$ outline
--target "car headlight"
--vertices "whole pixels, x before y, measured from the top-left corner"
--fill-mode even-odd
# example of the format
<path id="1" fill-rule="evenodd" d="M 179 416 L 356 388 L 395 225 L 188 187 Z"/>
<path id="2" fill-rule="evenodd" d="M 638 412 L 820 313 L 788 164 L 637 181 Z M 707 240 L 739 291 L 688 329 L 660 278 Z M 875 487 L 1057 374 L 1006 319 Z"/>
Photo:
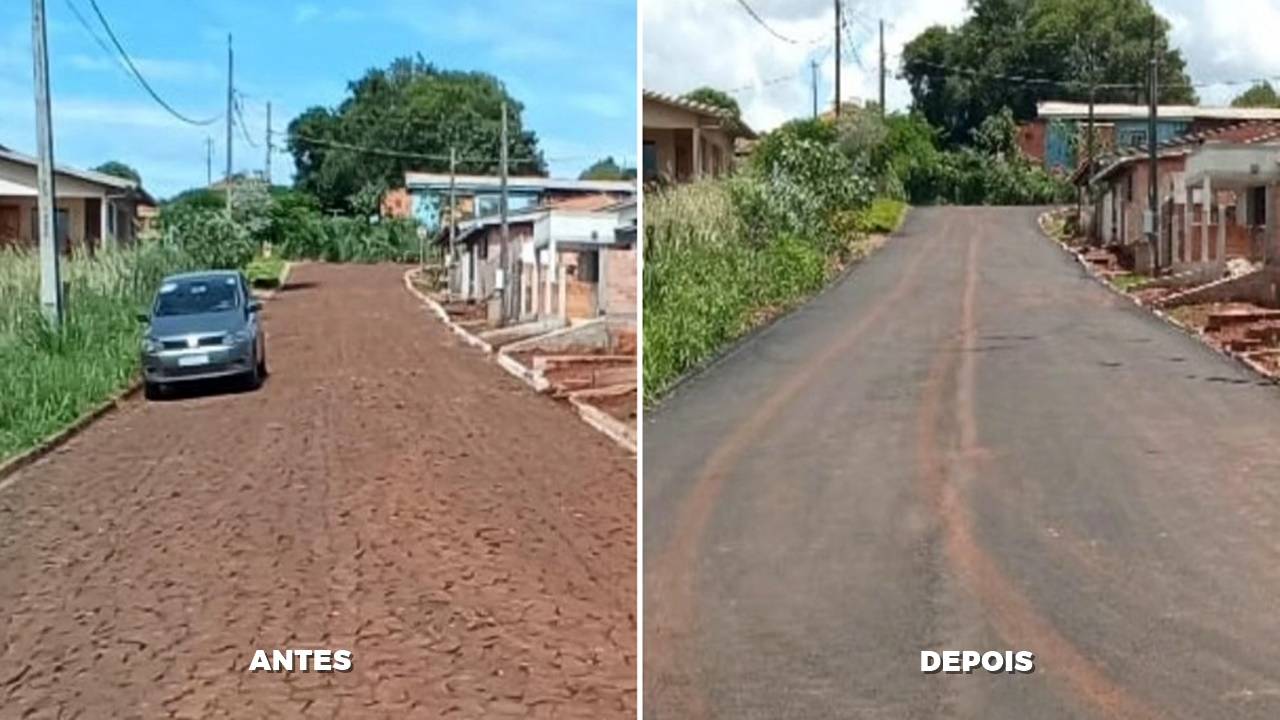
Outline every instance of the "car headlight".
<path id="1" fill-rule="evenodd" d="M 226 335 L 225 342 L 228 345 L 236 345 L 248 342 L 251 338 L 251 333 L 247 330 L 240 330 Z"/>
<path id="2" fill-rule="evenodd" d="M 159 352 L 162 348 L 161 343 L 152 337 L 144 337 L 142 340 L 142 351 L 145 353 L 154 353 Z"/>

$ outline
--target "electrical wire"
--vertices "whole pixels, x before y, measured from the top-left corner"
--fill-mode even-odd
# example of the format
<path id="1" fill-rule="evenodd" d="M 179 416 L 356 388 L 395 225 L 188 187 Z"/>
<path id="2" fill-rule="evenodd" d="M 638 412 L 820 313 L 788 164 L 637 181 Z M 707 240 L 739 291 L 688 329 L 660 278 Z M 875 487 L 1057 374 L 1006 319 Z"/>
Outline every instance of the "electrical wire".
<path id="1" fill-rule="evenodd" d="M 218 116 L 203 120 L 195 119 L 187 116 L 176 110 L 155 91 L 137 68 L 119 41 L 95 0 L 88 0 L 90 5 L 106 33 L 131 73 L 137 81 L 155 101 L 176 118 L 191 125 L 202 126 L 211 125 L 222 117 Z"/>
<path id="2" fill-rule="evenodd" d="M 762 19 L 750 5 L 744 0 L 737 0 L 738 4 L 761 26 L 778 39 L 791 44 L 800 44 L 800 41 L 781 34 Z"/>
<path id="3" fill-rule="evenodd" d="M 237 124 L 240 129 L 242 137 L 250 147 L 257 149 L 258 145 L 252 139 L 248 132 L 247 124 L 244 119 L 243 112 L 242 98 L 237 91 L 233 104 L 235 116 L 238 121 Z"/>

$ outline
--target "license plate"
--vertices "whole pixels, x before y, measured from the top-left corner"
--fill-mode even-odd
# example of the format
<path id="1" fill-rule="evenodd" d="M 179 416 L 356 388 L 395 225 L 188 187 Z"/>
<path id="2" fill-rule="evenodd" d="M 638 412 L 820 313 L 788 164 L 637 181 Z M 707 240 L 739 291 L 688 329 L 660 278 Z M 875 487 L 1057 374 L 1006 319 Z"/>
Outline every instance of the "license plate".
<path id="1" fill-rule="evenodd" d="M 209 363 L 209 355 L 188 355 L 179 357 L 177 361 L 180 367 L 188 367 L 206 365 Z"/>

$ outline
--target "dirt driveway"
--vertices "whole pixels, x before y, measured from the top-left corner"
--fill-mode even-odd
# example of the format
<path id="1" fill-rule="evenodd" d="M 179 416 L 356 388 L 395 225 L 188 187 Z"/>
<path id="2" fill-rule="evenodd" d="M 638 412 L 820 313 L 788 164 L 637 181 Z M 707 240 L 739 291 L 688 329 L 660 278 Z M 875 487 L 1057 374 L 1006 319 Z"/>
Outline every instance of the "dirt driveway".
<path id="1" fill-rule="evenodd" d="M 569 409 L 532 393 L 451 335 L 402 288 L 400 267 L 306 265 L 266 310 L 272 377 L 258 393 L 206 395 L 159 403 L 133 401 L 21 475 L 16 484 L 0 493 L 0 717 L 635 717 L 635 459 L 576 419 Z M 255 649 L 350 648 L 354 667 L 349 673 L 247 673 Z"/>

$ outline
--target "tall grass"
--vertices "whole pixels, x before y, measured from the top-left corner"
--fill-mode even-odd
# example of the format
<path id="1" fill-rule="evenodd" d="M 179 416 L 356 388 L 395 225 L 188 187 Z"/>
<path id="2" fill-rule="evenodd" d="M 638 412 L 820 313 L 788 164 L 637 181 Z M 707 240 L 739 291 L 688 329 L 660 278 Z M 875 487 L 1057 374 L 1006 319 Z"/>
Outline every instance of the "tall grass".
<path id="1" fill-rule="evenodd" d="M 645 213 L 644 312 L 644 389 L 646 400 L 653 400 L 683 373 L 712 357 L 718 350 L 770 314 L 781 310 L 820 288 L 826 277 L 827 257 L 821 249 L 805 239 L 785 232 L 759 242 L 750 239 L 752 234 L 733 198 L 733 182 L 752 182 L 743 178 L 726 181 L 708 181 L 668 190 L 646 197 Z"/>
<path id="2" fill-rule="evenodd" d="M 190 256 L 179 248 L 154 242 L 134 247 L 99 253 L 93 258 L 77 254 L 62 264 L 67 312 L 62 329 L 51 328 L 40 313 L 38 256 L 30 251 L 0 250 L 0 459 L 7 458 L 36 444 L 41 439 L 64 427 L 86 411 L 128 384 L 137 373 L 140 327 L 134 315 L 146 305 L 163 275 L 194 267 Z"/>

